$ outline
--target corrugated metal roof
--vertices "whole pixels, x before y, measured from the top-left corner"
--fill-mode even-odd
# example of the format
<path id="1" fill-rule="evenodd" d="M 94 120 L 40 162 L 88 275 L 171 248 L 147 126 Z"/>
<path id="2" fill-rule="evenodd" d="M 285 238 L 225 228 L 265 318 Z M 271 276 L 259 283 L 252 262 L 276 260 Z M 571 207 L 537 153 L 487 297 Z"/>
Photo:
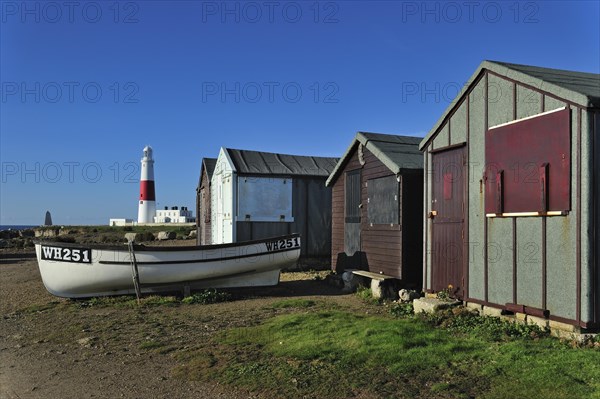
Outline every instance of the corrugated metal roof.
<path id="1" fill-rule="evenodd" d="M 395 174 L 399 174 L 404 170 L 408 170 L 423 169 L 423 154 L 419 151 L 418 146 L 422 139 L 421 137 L 405 136 L 365 132 L 358 132 L 353 141 L 337 164 L 327 180 L 326 185 L 329 186 L 337 177 L 341 172 L 346 162 L 353 153 L 358 145 L 361 144 L 377 157 L 379 160 Z"/>
<path id="2" fill-rule="evenodd" d="M 516 81 L 534 87 L 581 106 L 593 108 L 600 108 L 600 74 L 571 71 L 524 65 L 492 61 L 483 61 L 459 93 L 426 136 L 420 143 L 420 149 L 423 149 L 434 136 L 447 117 L 460 102 L 485 69 Z"/>
<path id="3" fill-rule="evenodd" d="M 226 148 L 227 153 L 234 164 L 236 171 L 240 174 L 263 175 L 307 176 L 316 176 L 327 177 L 334 168 L 339 158 L 290 155 L 246 150 L 232 149 Z"/>
<path id="4" fill-rule="evenodd" d="M 564 88 L 571 91 L 587 96 L 589 101 L 597 106 L 600 106 L 600 74 L 563 70 L 516 64 L 495 61 L 491 61 L 492 63 L 504 66 L 507 68 L 532 76 L 541 80 Z"/>

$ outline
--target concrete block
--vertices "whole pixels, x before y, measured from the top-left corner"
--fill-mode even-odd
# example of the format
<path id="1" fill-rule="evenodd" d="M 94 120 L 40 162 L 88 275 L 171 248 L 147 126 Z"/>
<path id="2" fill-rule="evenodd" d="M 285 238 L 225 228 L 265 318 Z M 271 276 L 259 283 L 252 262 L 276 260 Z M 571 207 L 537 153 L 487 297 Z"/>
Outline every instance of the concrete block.
<path id="1" fill-rule="evenodd" d="M 516 321 L 520 322 L 521 323 L 526 323 L 527 319 L 527 315 L 523 313 L 515 313 L 515 317 Z"/>
<path id="2" fill-rule="evenodd" d="M 538 326 L 543 329 L 544 329 L 548 327 L 548 320 L 546 319 L 530 315 L 529 316 L 528 314 L 527 319 L 528 324 L 534 324 Z"/>
<path id="3" fill-rule="evenodd" d="M 462 303 L 459 301 L 455 301 L 449 302 L 440 300 L 436 298 L 417 298 L 413 302 L 414 313 L 417 314 L 422 312 L 429 313 L 434 313 L 437 311 L 460 305 Z"/>
<path id="4" fill-rule="evenodd" d="M 558 329 L 551 329 L 551 335 L 558 338 L 573 341 L 580 345 L 589 345 L 590 343 L 598 334 L 593 334 L 577 332 L 570 332 Z M 599 344 L 594 344 L 597 346 Z"/>
<path id="5" fill-rule="evenodd" d="M 465 305 L 467 308 L 479 312 L 477 313 L 482 314 L 482 312 L 483 306 L 479 304 L 470 302 L 467 302 Z"/>
<path id="6" fill-rule="evenodd" d="M 382 298 L 385 296 L 385 292 L 384 281 L 380 280 L 371 279 L 370 287 L 371 289 L 371 293 L 373 298 L 378 299 Z"/>
<path id="7" fill-rule="evenodd" d="M 502 314 L 502 309 L 500 309 L 492 307 L 487 306 L 483 306 L 482 311 L 482 315 L 487 316 L 500 317 Z"/>
<path id="8" fill-rule="evenodd" d="M 560 339 L 572 340 L 576 340 L 577 338 L 577 334 L 573 332 L 569 332 L 559 329 L 552 329 L 551 327 L 550 335 Z"/>
<path id="9" fill-rule="evenodd" d="M 581 329 L 577 326 L 552 320 L 549 320 L 549 327 L 553 330 L 559 330 L 570 333 L 579 333 Z"/>
<path id="10" fill-rule="evenodd" d="M 370 286 L 373 297 L 377 299 L 385 299 L 396 300 L 396 292 L 395 287 L 390 280 L 372 279 L 370 282 Z"/>

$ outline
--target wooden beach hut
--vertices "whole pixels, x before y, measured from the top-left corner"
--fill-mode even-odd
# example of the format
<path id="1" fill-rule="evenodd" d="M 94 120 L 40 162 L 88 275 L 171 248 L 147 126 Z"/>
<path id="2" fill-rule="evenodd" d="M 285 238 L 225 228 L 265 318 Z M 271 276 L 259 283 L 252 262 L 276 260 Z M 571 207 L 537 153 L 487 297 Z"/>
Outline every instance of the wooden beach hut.
<path id="1" fill-rule="evenodd" d="M 217 244 L 259 239 L 294 233 L 300 233 L 302 237 L 301 261 L 305 263 L 308 259 L 328 261 L 330 256 L 331 218 L 331 189 L 325 186 L 325 181 L 337 163 L 337 158 L 292 155 L 225 148 L 221 148 L 210 181 L 210 204 L 204 207 L 210 216 L 210 243 Z"/>
<path id="2" fill-rule="evenodd" d="M 455 297 L 489 312 L 520 314 L 534 322 L 559 329 L 589 331 L 598 330 L 600 319 L 600 75 L 499 62 L 484 61 L 420 144 L 425 159 L 424 286 L 429 293 L 448 289 Z"/>
<path id="3" fill-rule="evenodd" d="M 197 187 L 196 204 L 196 211 L 197 241 L 197 245 L 206 245 L 211 243 L 211 200 L 210 193 L 211 181 L 217 160 L 216 158 L 203 158 L 202 160 L 199 183 Z"/>
<path id="4" fill-rule="evenodd" d="M 362 271 L 362 276 L 399 279 L 405 286 L 420 289 L 422 272 L 422 238 L 423 158 L 418 146 L 422 138 L 372 133 L 358 132 L 346 152 L 337 164 L 326 182 L 327 186 L 332 188 L 332 255 L 331 264 L 334 271 L 341 272 L 348 269 Z"/>

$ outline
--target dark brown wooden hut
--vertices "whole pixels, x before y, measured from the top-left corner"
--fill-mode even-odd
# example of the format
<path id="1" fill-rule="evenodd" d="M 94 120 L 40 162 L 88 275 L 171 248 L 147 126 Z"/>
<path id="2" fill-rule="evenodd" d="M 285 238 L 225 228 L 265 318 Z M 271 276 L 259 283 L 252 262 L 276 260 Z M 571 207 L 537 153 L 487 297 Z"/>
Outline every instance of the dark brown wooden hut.
<path id="1" fill-rule="evenodd" d="M 327 180 L 326 185 L 332 187 L 332 270 L 339 272 L 349 269 L 356 269 L 401 280 L 403 285 L 420 289 L 422 278 L 422 235 L 423 157 L 418 148 L 421 138 L 373 133 L 359 132 Z"/>

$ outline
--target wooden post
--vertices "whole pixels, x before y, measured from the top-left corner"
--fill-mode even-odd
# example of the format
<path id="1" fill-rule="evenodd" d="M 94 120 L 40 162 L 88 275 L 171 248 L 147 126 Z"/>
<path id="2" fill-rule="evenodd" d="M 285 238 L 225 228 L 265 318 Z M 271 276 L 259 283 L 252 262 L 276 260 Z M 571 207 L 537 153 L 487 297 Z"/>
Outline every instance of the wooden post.
<path id="1" fill-rule="evenodd" d="M 132 267 L 132 276 L 135 290 L 138 304 L 140 304 L 141 294 L 139 276 L 137 264 L 133 247 L 133 241 L 129 241 L 128 244 L 130 256 Z"/>

